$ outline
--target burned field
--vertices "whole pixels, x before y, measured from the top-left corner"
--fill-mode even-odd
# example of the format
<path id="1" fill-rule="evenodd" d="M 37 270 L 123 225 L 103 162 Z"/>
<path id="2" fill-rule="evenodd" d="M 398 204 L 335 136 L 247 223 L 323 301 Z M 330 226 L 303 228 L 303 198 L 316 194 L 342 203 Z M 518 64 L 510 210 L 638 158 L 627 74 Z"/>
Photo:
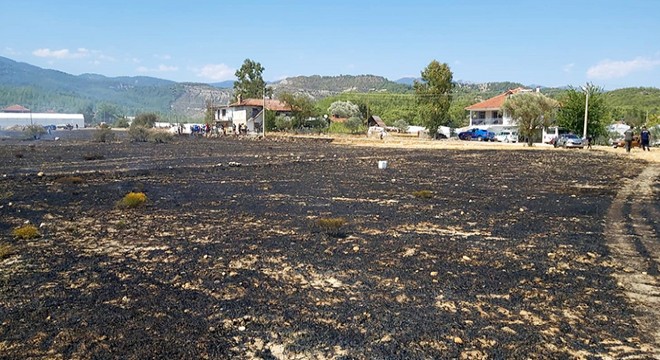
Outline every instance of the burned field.
<path id="1" fill-rule="evenodd" d="M 523 358 L 649 358 L 656 355 L 652 340 L 635 322 L 635 309 L 612 274 L 621 270 L 605 242 L 606 216 L 621 184 L 635 176 L 624 159 L 593 151 L 530 151 L 375 149 L 340 146 L 313 140 L 182 139 L 173 144 L 17 143 L 0 143 L 0 241 L 8 249 L 0 260 L 0 358 L 109 358 L 416 359 L 439 358 L 488 359 Z M 117 207 L 118 200 L 131 191 L 147 194 L 146 205 L 134 208 Z M 40 237 L 20 239 L 10 233 L 27 221 L 38 226 Z M 658 214 L 658 179 L 648 215 Z M 378 170 L 377 160 L 388 160 L 388 169 Z"/>

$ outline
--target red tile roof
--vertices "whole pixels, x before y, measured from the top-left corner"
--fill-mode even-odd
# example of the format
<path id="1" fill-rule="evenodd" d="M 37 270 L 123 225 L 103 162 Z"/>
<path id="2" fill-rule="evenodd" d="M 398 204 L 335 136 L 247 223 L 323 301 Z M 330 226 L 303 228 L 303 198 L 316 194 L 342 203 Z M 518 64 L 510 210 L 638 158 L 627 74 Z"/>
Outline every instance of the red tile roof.
<path id="1" fill-rule="evenodd" d="M 2 109 L 2 112 L 24 113 L 30 112 L 30 109 L 24 107 L 20 105 L 12 105 Z"/>
<path id="2" fill-rule="evenodd" d="M 527 89 L 525 89 L 520 87 L 515 89 L 510 89 L 503 93 L 494 97 L 490 98 L 486 100 L 472 105 L 465 108 L 465 110 L 499 110 L 508 97 L 510 95 L 518 93 L 523 91 Z"/>
<path id="3" fill-rule="evenodd" d="M 278 100 L 272 99 L 266 99 L 266 109 L 273 111 L 291 111 L 291 108 L 285 103 Z M 259 99 L 252 98 L 250 99 L 246 99 L 229 105 L 229 107 L 239 107 L 243 106 L 260 107 L 264 107 L 264 99 Z"/>

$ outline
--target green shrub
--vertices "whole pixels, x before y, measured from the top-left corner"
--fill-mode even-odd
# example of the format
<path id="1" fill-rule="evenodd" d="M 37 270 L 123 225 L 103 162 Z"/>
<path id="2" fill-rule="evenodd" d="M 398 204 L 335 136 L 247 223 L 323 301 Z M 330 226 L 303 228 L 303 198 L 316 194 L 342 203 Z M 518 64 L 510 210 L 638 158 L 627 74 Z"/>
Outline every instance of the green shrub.
<path id="1" fill-rule="evenodd" d="M 412 194 L 414 197 L 424 199 L 429 199 L 433 197 L 433 192 L 429 190 L 420 190 L 418 191 L 414 191 Z"/>
<path id="2" fill-rule="evenodd" d="M 155 143 L 165 143 L 172 142 L 174 138 L 173 134 L 167 131 L 159 130 L 151 130 L 149 136 L 151 141 Z"/>
<path id="3" fill-rule="evenodd" d="M 111 142 L 115 140 L 115 134 L 109 127 L 103 126 L 94 132 L 93 136 L 93 140 L 96 142 L 106 143 L 107 142 Z"/>
<path id="4" fill-rule="evenodd" d="M 12 236 L 17 239 L 31 239 L 39 237 L 40 235 L 38 228 L 36 226 L 29 224 L 28 224 L 16 228 L 12 230 Z"/>
<path id="5" fill-rule="evenodd" d="M 126 117 L 121 117 L 116 120 L 114 124 L 114 127 L 119 128 L 128 128 L 130 125 L 128 119 L 124 118 Z"/>
<path id="6" fill-rule="evenodd" d="M 117 203 L 117 207 L 122 208 L 135 208 L 141 206 L 146 203 L 147 199 L 146 193 L 138 192 L 131 192 L 127 194 Z"/>
<path id="7" fill-rule="evenodd" d="M 34 124 L 30 125 L 25 128 L 26 138 L 31 139 L 38 139 L 43 135 L 47 133 L 47 131 L 43 126 Z"/>
<path id="8" fill-rule="evenodd" d="M 344 227 L 348 222 L 343 218 L 320 218 L 316 220 L 316 224 L 321 231 L 329 235 L 334 236 L 341 236 L 345 235 Z"/>
<path id="9" fill-rule="evenodd" d="M 147 142 L 149 139 L 150 133 L 148 128 L 144 126 L 138 125 L 134 125 L 136 126 L 131 126 L 128 131 L 128 136 L 131 141 L 136 142 Z"/>
<path id="10" fill-rule="evenodd" d="M 10 255 L 14 254 L 14 247 L 8 244 L 0 244 L 0 259 L 3 259 L 10 256 Z"/>

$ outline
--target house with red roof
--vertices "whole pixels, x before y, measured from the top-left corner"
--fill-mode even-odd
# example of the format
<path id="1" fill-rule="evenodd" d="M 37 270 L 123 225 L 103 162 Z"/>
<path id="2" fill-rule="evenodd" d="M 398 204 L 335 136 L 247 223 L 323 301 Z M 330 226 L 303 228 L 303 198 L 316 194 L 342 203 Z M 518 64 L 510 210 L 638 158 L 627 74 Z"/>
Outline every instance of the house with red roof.
<path id="1" fill-rule="evenodd" d="M 213 107 L 216 122 L 226 126 L 234 126 L 237 128 L 241 125 L 247 126 L 249 132 L 260 132 L 263 121 L 263 110 L 265 105 L 266 110 L 273 111 L 278 115 L 290 115 L 292 111 L 291 107 L 281 101 L 273 99 L 268 99 L 248 98 L 225 106 Z"/>
<path id="2" fill-rule="evenodd" d="M 0 112 L 5 113 L 30 113 L 30 109 L 24 107 L 20 105 L 16 104 L 17 105 L 13 105 L 3 108 L 5 109 L 0 110 Z"/>
<path id="3" fill-rule="evenodd" d="M 511 95 L 526 92 L 532 92 L 533 90 L 519 87 L 515 89 L 510 89 L 496 96 L 464 108 L 469 111 L 469 127 L 477 127 L 493 131 L 493 127 L 496 130 L 502 130 L 505 128 L 511 128 L 517 126 L 513 119 L 502 112 L 502 107 L 504 103 Z"/>

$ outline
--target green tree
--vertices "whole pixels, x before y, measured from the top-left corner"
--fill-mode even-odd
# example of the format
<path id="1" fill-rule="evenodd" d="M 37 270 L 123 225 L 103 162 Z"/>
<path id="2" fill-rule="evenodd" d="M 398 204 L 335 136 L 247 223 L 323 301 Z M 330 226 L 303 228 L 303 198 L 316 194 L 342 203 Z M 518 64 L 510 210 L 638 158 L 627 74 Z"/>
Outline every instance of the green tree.
<path id="1" fill-rule="evenodd" d="M 119 109 L 116 105 L 108 103 L 101 103 L 97 106 L 94 118 L 97 122 L 112 122 L 122 114 Z"/>
<path id="2" fill-rule="evenodd" d="M 597 137 L 606 133 L 605 124 L 607 120 L 609 111 L 602 89 L 589 83 L 585 88 L 579 90 L 571 87 L 558 98 L 561 106 L 557 113 L 557 125 L 578 134 L 583 134 L 586 97 L 588 92 L 587 133 L 593 137 Z"/>
<path id="3" fill-rule="evenodd" d="M 286 104 L 291 108 L 293 117 L 293 127 L 296 128 L 300 127 L 304 122 L 307 119 L 316 115 L 317 110 L 314 103 L 312 99 L 305 95 L 295 95 L 288 93 L 282 93 L 279 97 L 280 101 L 284 102 Z"/>
<path id="4" fill-rule="evenodd" d="M 528 145 L 532 147 L 533 141 L 533 136 L 544 127 L 552 126 L 552 121 L 555 110 L 558 104 L 555 100 L 551 99 L 540 93 L 534 92 L 525 92 L 511 95 L 504 103 L 502 107 L 504 113 L 509 115 L 518 126 L 520 135 L 527 140 Z"/>
<path id="5" fill-rule="evenodd" d="M 334 101 L 326 111 L 332 116 L 343 118 L 349 118 L 355 116 L 360 116 L 360 110 L 359 106 L 349 101 Z"/>
<path id="6" fill-rule="evenodd" d="M 130 124 L 129 123 L 128 119 L 125 117 L 121 117 L 117 119 L 114 124 L 114 127 L 119 128 L 128 128 Z"/>
<path id="7" fill-rule="evenodd" d="M 362 120 L 358 117 L 352 117 L 348 119 L 347 119 L 345 123 L 345 125 L 350 131 L 353 134 L 357 132 L 363 124 Z"/>
<path id="8" fill-rule="evenodd" d="M 234 100 L 252 98 L 262 98 L 265 90 L 265 96 L 270 97 L 272 96 L 272 88 L 266 88 L 266 84 L 263 79 L 262 74 L 265 69 L 261 64 L 250 59 L 245 59 L 243 65 L 234 73 L 238 80 L 234 82 L 233 90 L 234 88 Z"/>
<path id="9" fill-rule="evenodd" d="M 421 73 L 422 82 L 415 81 L 414 86 L 422 122 L 426 126 L 429 131 L 433 133 L 441 126 L 450 124 L 450 120 L 449 111 L 452 99 L 453 84 L 452 79 L 453 75 L 449 67 L 445 62 L 441 64 L 434 59 Z"/>
<path id="10" fill-rule="evenodd" d="M 207 100 L 206 104 L 206 108 L 204 120 L 205 124 L 209 124 L 211 125 L 215 123 L 215 110 L 213 109 L 212 102 Z"/>
<path id="11" fill-rule="evenodd" d="M 401 132 L 407 132 L 409 127 L 409 123 L 405 120 L 403 119 L 399 119 L 394 122 L 393 125 L 395 127 Z"/>
<path id="12" fill-rule="evenodd" d="M 137 115 L 133 121 L 130 128 L 139 126 L 142 127 L 149 128 L 153 128 L 156 121 L 157 122 L 158 121 L 158 117 L 156 114 L 152 113 L 142 113 L 138 115 Z"/>

